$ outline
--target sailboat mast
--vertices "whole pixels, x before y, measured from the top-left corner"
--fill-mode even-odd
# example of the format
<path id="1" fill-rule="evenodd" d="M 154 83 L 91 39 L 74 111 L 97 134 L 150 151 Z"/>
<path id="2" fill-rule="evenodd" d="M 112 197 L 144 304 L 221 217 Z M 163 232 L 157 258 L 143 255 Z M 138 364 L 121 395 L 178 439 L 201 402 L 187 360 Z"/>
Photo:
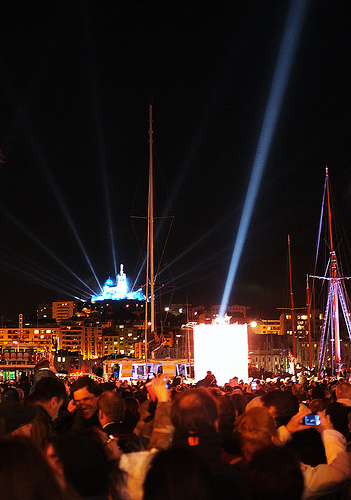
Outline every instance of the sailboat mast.
<path id="1" fill-rule="evenodd" d="M 328 167 L 326 167 L 326 187 L 327 193 L 328 215 L 329 232 L 330 254 L 330 267 L 331 287 L 331 291 L 333 306 L 333 315 L 332 322 L 333 320 L 334 337 L 335 355 L 335 361 L 338 369 L 341 361 L 340 338 L 339 315 L 338 286 L 337 264 L 336 255 L 333 245 L 332 222 L 330 196 L 329 182 Z"/>
<path id="2" fill-rule="evenodd" d="M 295 329 L 295 318 L 294 305 L 294 301 L 292 285 L 292 275 L 291 256 L 290 241 L 290 237 L 288 234 L 288 247 L 289 267 L 290 287 L 291 309 L 291 317 L 292 329 L 293 351 L 293 355 L 295 359 L 296 357 L 296 350 Z"/>
<path id="3" fill-rule="evenodd" d="M 152 105 L 149 103 L 149 168 L 148 211 L 148 223 L 149 245 L 149 270 L 150 292 L 150 317 L 151 325 L 150 330 L 152 335 L 155 333 L 155 308 L 154 285 L 154 216 L 153 183 L 153 138 L 152 115 Z"/>
<path id="4" fill-rule="evenodd" d="M 312 345 L 311 324 L 311 301 L 309 283 L 309 277 L 307 273 L 306 295 L 307 293 L 307 316 L 308 334 L 309 354 L 309 365 L 311 371 L 312 369 Z"/>

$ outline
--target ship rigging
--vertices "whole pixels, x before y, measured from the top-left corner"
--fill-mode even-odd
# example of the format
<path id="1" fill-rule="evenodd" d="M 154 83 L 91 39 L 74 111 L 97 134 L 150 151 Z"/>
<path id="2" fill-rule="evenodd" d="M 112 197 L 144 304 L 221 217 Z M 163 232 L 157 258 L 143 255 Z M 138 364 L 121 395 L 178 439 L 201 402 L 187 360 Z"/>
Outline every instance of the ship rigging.
<path id="1" fill-rule="evenodd" d="M 330 186 L 328 169 L 326 166 L 326 171 L 325 188 L 324 192 L 326 196 L 329 243 L 329 259 L 326 271 L 324 276 L 318 276 L 312 275 L 311 278 L 327 281 L 328 285 L 328 291 L 324 317 L 324 321 L 321 333 L 320 345 L 318 361 L 318 372 L 322 371 L 328 363 L 326 359 L 329 345 L 331 349 L 331 354 L 330 356 L 332 373 L 340 371 L 342 367 L 340 325 L 340 321 L 339 306 L 341 306 L 344 320 L 350 341 L 351 339 L 350 302 L 345 285 L 345 281 L 351 278 L 342 276 L 337 257 L 334 245 L 333 237 L 332 218 L 330 195 Z M 321 221 L 323 216 L 324 202 L 322 208 Z"/>

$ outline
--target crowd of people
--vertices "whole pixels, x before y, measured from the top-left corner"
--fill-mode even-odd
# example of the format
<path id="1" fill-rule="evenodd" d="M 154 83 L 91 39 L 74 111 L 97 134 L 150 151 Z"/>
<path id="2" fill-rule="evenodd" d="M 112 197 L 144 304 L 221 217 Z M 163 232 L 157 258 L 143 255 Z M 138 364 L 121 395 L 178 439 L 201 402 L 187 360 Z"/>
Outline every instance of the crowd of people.
<path id="1" fill-rule="evenodd" d="M 31 382 L 24 378 L 16 383 L 0 385 L 0 500 L 162 500 L 253 500 L 350 499 L 351 469 L 351 384 L 346 377 L 318 379 L 314 378 L 259 380 L 254 384 L 248 384 L 233 377 L 224 387 L 218 387 L 215 376 L 210 372 L 196 384 L 187 384 L 179 376 L 169 381 L 162 375 L 139 384 L 123 381 L 99 382 L 88 376 L 62 380 L 45 364 L 39 365 Z M 320 416 L 312 420 L 303 418 L 311 414 Z"/>

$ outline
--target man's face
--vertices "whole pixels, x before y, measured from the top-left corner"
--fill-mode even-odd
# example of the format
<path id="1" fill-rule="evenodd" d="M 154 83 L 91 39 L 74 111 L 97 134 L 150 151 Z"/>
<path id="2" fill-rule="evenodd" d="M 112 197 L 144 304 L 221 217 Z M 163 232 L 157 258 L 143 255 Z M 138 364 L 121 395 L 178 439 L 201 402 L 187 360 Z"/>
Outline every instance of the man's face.
<path id="1" fill-rule="evenodd" d="M 89 419 L 94 414 L 97 409 L 97 405 L 98 397 L 90 393 L 86 387 L 78 390 L 73 393 L 73 397 L 76 405 L 81 412 L 85 419 Z"/>
<path id="2" fill-rule="evenodd" d="M 59 411 L 59 410 L 63 403 L 63 400 L 59 400 L 55 397 L 52 401 L 50 411 L 49 413 L 51 417 L 53 420 L 57 418 Z"/>

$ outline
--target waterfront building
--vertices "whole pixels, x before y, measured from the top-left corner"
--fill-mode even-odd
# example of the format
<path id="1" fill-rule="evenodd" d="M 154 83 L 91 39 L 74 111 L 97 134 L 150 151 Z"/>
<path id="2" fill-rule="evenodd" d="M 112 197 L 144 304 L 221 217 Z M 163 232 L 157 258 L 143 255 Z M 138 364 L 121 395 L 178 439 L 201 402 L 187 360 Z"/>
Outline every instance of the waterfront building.
<path id="1" fill-rule="evenodd" d="M 281 329 L 280 320 L 257 320 L 248 324 L 248 331 L 258 335 L 282 335 L 285 333 Z"/>
<path id="2" fill-rule="evenodd" d="M 144 332 L 141 326 L 131 326 L 121 324 L 104 329 L 103 334 L 103 356 L 115 355 L 132 356 L 137 357 L 135 351 L 135 344 L 143 343 Z"/>
<path id="3" fill-rule="evenodd" d="M 58 349 L 81 353 L 83 357 L 83 360 L 97 358 L 103 356 L 102 343 L 102 333 L 103 329 L 99 321 L 96 322 L 89 319 L 79 319 L 62 320 L 60 334 L 58 344 Z"/>
<path id="4" fill-rule="evenodd" d="M 24 344 L 33 344 L 37 345 L 39 351 L 48 351 L 50 352 L 55 349 L 60 332 L 60 328 L 58 325 L 55 326 L 51 325 L 29 326 L 25 325 L 23 328 L 17 327 L 0 328 L 0 347 L 4 348 L 7 344 L 11 344 L 15 342 L 20 342 Z"/>
<path id="5" fill-rule="evenodd" d="M 52 316 L 59 324 L 63 319 L 68 319 L 73 317 L 76 311 L 76 302 L 72 301 L 57 301 L 52 303 Z"/>

